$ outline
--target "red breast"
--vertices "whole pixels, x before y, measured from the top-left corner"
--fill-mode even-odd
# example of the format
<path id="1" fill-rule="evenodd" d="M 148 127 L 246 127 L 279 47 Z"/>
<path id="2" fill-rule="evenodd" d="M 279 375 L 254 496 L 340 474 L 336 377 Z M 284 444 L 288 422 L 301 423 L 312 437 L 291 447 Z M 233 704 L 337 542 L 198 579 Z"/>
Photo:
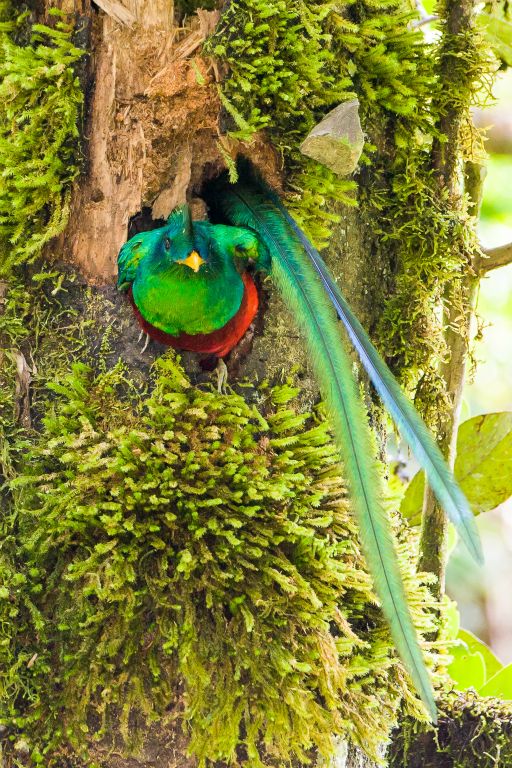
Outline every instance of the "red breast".
<path id="1" fill-rule="evenodd" d="M 185 333 L 175 336 L 166 333 L 147 322 L 142 316 L 133 299 L 131 287 L 128 293 L 129 298 L 140 326 L 151 338 L 161 343 L 179 350 L 184 350 L 207 354 L 213 354 L 219 357 L 224 357 L 233 349 L 243 336 L 253 320 L 258 310 L 258 294 L 254 281 L 248 273 L 244 271 L 242 278 L 245 288 L 240 308 L 227 324 L 221 328 L 208 334 L 198 334 L 190 335 Z"/>

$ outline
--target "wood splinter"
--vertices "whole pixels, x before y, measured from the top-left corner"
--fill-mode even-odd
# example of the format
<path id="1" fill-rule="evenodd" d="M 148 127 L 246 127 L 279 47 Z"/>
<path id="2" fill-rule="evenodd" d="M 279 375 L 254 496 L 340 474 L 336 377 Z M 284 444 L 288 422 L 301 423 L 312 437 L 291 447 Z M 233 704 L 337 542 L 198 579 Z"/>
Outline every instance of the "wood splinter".
<path id="1" fill-rule="evenodd" d="M 117 0 L 94 0 L 95 4 L 102 10 L 118 22 L 126 26 L 131 26 L 136 23 L 136 18 L 122 3 Z"/>

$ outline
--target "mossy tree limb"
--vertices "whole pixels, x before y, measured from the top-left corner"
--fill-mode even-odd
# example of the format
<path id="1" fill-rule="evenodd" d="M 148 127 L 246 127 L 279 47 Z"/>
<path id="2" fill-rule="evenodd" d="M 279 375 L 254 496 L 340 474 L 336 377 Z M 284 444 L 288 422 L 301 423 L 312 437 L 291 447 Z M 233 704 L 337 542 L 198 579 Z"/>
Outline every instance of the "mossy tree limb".
<path id="1" fill-rule="evenodd" d="M 512 762 L 512 707 L 510 703 L 491 698 L 481 699 L 475 692 L 470 691 L 463 693 L 454 693 L 446 695 L 440 702 L 441 715 L 438 729 L 424 728 L 406 718 L 400 732 L 395 735 L 390 753 L 390 768 L 507 768 Z"/>
<path id="2" fill-rule="evenodd" d="M 481 256 L 474 225 L 479 212 L 483 187 L 484 172 L 480 164 L 469 160 L 464 171 L 465 145 L 468 134 L 474 131 L 469 110 L 477 91 L 482 88 L 481 78 L 486 66 L 486 56 L 475 21 L 477 4 L 474 0 L 446 0 L 442 5 L 443 35 L 439 52 L 439 81 L 442 91 L 439 95 L 439 134 L 433 143 L 432 157 L 440 194 L 446 194 L 446 203 L 462 218 L 466 218 L 467 237 L 454 242 L 454 249 L 458 250 L 461 258 L 461 272 L 446 286 L 444 298 L 446 358 L 441 367 L 449 407 L 443 413 L 439 422 L 438 435 L 441 446 L 450 464 L 455 464 L 456 442 L 478 286 L 478 266 Z M 435 574 L 438 578 L 438 595 L 443 595 L 446 566 L 447 518 L 427 485 L 424 498 L 419 567 Z"/>

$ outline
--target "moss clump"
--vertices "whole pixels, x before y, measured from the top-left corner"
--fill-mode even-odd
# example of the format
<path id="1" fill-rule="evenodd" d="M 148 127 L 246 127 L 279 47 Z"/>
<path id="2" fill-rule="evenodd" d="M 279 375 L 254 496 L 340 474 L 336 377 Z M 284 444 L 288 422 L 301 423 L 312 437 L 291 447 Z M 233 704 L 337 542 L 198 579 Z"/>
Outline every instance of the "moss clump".
<path id="1" fill-rule="evenodd" d="M 248 141 L 254 132 L 265 129 L 284 158 L 289 176 L 289 191 L 294 195 L 290 202 L 298 219 L 320 246 L 328 240 L 331 224 L 340 219 L 327 209 L 327 203 L 332 201 L 353 202 L 351 192 L 355 187 L 353 182 L 339 178 L 325 167 L 304 157 L 298 148 L 302 140 L 321 115 L 352 95 L 350 77 L 340 71 L 332 45 L 332 35 L 328 28 L 333 7 L 331 2 L 304 3 L 300 0 L 238 0 L 227 7 L 216 32 L 207 44 L 207 51 L 228 63 L 231 72 L 222 87 L 222 102 L 236 123 L 235 137 Z"/>
<path id="2" fill-rule="evenodd" d="M 466 159 L 477 159 L 483 163 L 481 140 L 471 122 L 470 107 L 486 99 L 494 65 L 476 24 L 457 35 L 449 35 L 444 19 L 441 26 L 443 34 L 438 44 L 431 46 L 416 42 L 410 31 L 405 29 L 389 45 L 397 51 L 409 42 L 409 53 L 404 49 L 402 55 L 416 77 L 409 109 L 397 116 L 388 107 L 381 111 L 381 126 L 387 141 L 392 140 L 389 154 L 376 157 L 371 169 L 371 183 L 363 204 L 366 215 L 379 222 L 376 232 L 381 247 L 386 248 L 394 264 L 393 295 L 386 299 L 379 330 L 382 348 L 396 370 L 401 372 L 404 382 L 411 385 L 421 380 L 416 400 L 433 426 L 442 423 L 447 406 L 444 397 L 444 385 L 439 376 L 439 363 L 447 356 L 439 307 L 449 285 L 453 302 L 456 294 L 454 288 L 468 270 L 468 265 L 478 248 L 475 225 L 462 192 L 453 193 L 452 181 L 442 176 L 439 162 L 446 150 L 457 161 L 459 174 Z M 442 17 L 447 12 L 442 2 L 438 9 Z M 380 195 L 372 195 L 373 188 L 380 189 Z M 446 117 L 450 109 L 452 116 L 447 122 Z M 464 313 L 461 299 L 460 316 Z"/>
<path id="3" fill-rule="evenodd" d="M 472 221 L 463 199 L 454 201 L 440 183 L 432 153 L 434 145 L 447 144 L 441 128 L 446 109 L 456 104 L 464 113 L 461 129 L 463 152 L 470 153 L 481 143 L 469 126 L 469 108 L 486 92 L 492 68 L 489 52 L 475 24 L 465 35 L 451 36 L 445 31 L 439 43 L 427 44 L 421 29 L 412 28 L 417 15 L 409 0 L 350 0 L 341 6 L 319 2 L 312 8 L 297 0 L 234 0 L 222 17 L 218 32 L 211 41 L 209 50 L 229 64 L 229 74 L 221 88 L 242 136 L 263 127 L 284 156 L 291 205 L 298 219 L 318 243 L 325 244 L 334 221 L 333 204 L 347 195 L 342 183 L 322 166 L 301 156 L 299 145 L 314 123 L 340 101 L 357 96 L 360 103 L 360 117 L 367 141 L 356 198 L 359 206 L 361 230 L 366 246 L 383 268 L 382 278 L 370 288 L 375 294 L 371 306 L 381 309 L 382 318 L 376 333 L 383 353 L 411 390 L 421 380 L 418 403 L 433 423 L 445 410 L 438 368 L 446 353 L 439 307 L 448 282 L 459 280 L 476 245 Z"/>
<path id="4" fill-rule="evenodd" d="M 41 404 L 47 397 L 46 382 L 63 369 L 68 369 L 70 363 L 82 350 L 85 327 L 91 320 L 85 317 L 77 321 L 77 306 L 71 306 L 68 291 L 73 290 L 74 276 L 41 265 L 39 271 L 35 266 L 26 271 L 24 281 L 13 273 L 7 282 L 0 280 L 0 505 L 3 511 L 8 510 L 10 494 L 5 481 L 15 475 L 17 459 L 27 449 L 23 441 L 30 435 L 30 419 L 39 421 Z M 20 364 L 26 367 L 29 377 L 24 383 L 18 369 Z M 74 298 L 78 302 L 78 295 L 75 289 Z M 25 408 L 29 402 L 30 409 Z"/>
<path id="5" fill-rule="evenodd" d="M 22 12 L 23 7 L 8 0 L 0 0 L 0 413 L 0 502 L 8 498 L 1 479 L 10 476 L 20 426 L 17 417 L 19 376 L 16 371 L 17 363 L 24 360 L 29 368 L 36 350 L 25 348 L 25 340 L 33 332 L 35 348 L 40 342 L 40 327 L 51 328 L 60 313 L 57 300 L 50 306 L 38 284 L 56 278 L 54 292 L 60 292 L 62 277 L 57 273 L 24 274 L 21 265 L 36 258 L 49 240 L 63 230 L 67 222 L 70 185 L 78 173 L 77 147 L 78 123 L 83 97 L 74 69 L 78 59 L 84 54 L 72 44 L 73 28 L 64 22 L 61 13 L 54 12 L 54 28 L 30 24 L 28 13 Z M 68 331 L 57 346 L 70 338 Z M 33 383 L 38 374 L 35 368 L 31 373 Z"/>
<path id="6" fill-rule="evenodd" d="M 15 30 L 25 17 L 12 22 L 12 5 L 4 3 L 0 7 L 0 276 L 7 276 L 13 267 L 37 256 L 48 241 L 64 230 L 68 217 L 70 186 L 80 171 L 77 156 L 78 126 L 83 100 L 83 94 L 73 68 L 84 53 L 72 44 L 73 28 L 57 13 L 54 28 L 33 24 L 30 44 L 20 45 L 14 39 Z"/>
<path id="7" fill-rule="evenodd" d="M 89 369 L 79 365 L 60 383 L 51 386 L 56 399 L 41 436 L 11 487 L 17 512 L 10 521 L 23 576 L 2 584 L 3 605 L 17 612 L 18 630 L 9 619 L 0 624 L 0 645 L 6 657 L 0 673 L 2 720 L 50 755 L 69 739 L 78 750 L 92 724 L 99 738 L 106 732 L 110 716 L 120 712 L 122 732 L 127 740 L 138 714 L 150 719 L 163 716 L 169 706 L 180 709 L 190 737 L 190 750 L 206 764 L 221 759 L 257 766 L 307 756 L 314 747 L 328 755 L 335 734 L 348 736 L 373 756 L 394 721 L 402 696 L 413 714 L 422 716 L 379 612 L 359 548 L 327 423 L 320 415 L 296 414 L 289 404 L 296 392 L 289 384 L 252 394 L 261 400 L 259 409 L 237 394 L 222 395 L 193 388 L 171 356 L 159 359 L 153 393 L 138 395 L 120 366 L 94 378 Z M 419 631 L 431 630 L 429 590 L 415 574 L 410 557 L 411 541 L 401 540 L 399 547 L 409 597 Z M 8 659 L 32 659 L 18 674 Z"/>
<path id="8" fill-rule="evenodd" d="M 512 764 L 512 704 L 492 698 L 482 698 L 472 691 L 446 694 L 440 703 L 441 716 L 437 728 L 426 728 L 417 722 L 405 719 L 400 728 L 394 735 L 389 757 L 390 768 L 401 768 L 405 765 L 415 768 L 437 768 L 441 765 L 451 768 L 505 768 Z"/>

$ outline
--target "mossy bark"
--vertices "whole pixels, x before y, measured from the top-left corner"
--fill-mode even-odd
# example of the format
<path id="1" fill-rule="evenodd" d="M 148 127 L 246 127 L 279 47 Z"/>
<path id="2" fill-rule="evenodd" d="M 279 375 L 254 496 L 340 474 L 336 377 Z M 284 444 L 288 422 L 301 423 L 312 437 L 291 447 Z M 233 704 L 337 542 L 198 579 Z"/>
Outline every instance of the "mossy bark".
<path id="1" fill-rule="evenodd" d="M 389 757 L 389 768 L 505 768 L 512 763 L 512 708 L 510 703 L 489 698 L 481 699 L 472 691 L 461 693 L 451 694 L 441 701 L 441 715 L 438 727 L 434 729 L 425 729 L 410 720 L 406 720 L 393 742 Z"/>
<path id="2" fill-rule="evenodd" d="M 143 14 L 129 28 L 85 0 L 52 0 L 33 4 L 36 21 L 51 24 L 50 8 L 58 7 L 75 18 L 81 42 L 90 50 L 88 60 L 80 75 L 87 95 L 83 131 L 84 172 L 74 189 L 70 224 L 57 243 L 52 243 L 51 258 L 79 275 L 63 303 L 71 303 L 78 316 L 76 322 L 87 326 L 85 344 L 90 351 L 111 345 L 107 358 L 121 355 L 142 385 L 152 362 L 164 349 L 153 343 L 143 357 L 137 342 L 138 331 L 129 306 L 114 289 L 115 259 L 119 248 L 129 234 L 130 217 L 147 216 L 152 207 L 155 219 L 166 215 L 177 204 L 188 198 L 192 203 L 199 192 L 204 172 L 211 174 L 225 167 L 217 128 L 221 120 L 213 68 L 194 53 L 207 32 L 196 20 L 174 45 L 165 43 L 175 35 L 170 25 L 171 2 L 159 6 L 161 13 L 156 19 Z M 267 286 L 262 286 L 266 309 L 263 320 L 229 362 L 232 384 L 243 377 L 279 379 L 293 367 L 300 371 L 302 407 L 309 407 L 318 397 L 317 387 L 309 372 L 304 347 L 280 299 Z M 91 757 L 109 768 L 157 767 L 194 768 L 198 760 L 187 756 L 187 741 L 180 721 L 149 727 L 136 756 L 124 756 L 116 733 L 91 746 Z M 370 319 L 371 290 L 360 290 L 372 273 L 363 257 L 356 215 L 348 211 L 330 258 L 332 266 L 343 264 L 342 252 L 350 255 L 344 281 L 356 307 L 362 294 L 366 299 L 365 319 Z M 274 183 L 280 184 L 277 156 L 268 142 L 257 139 L 250 155 Z M 185 355 L 186 369 L 196 383 L 210 375 L 202 371 L 193 355 Z M 370 765 L 370 761 L 353 748 L 342 765 L 351 768 Z M 25 761 L 26 744 L 20 742 L 14 758 Z M 107 341 L 108 329 L 116 325 L 113 344 Z M 63 765 L 76 765 L 76 757 L 63 758 Z M 28 382 L 23 393 L 23 403 L 28 403 Z M 136 2 L 129 8 L 136 15 Z"/>
<path id="3" fill-rule="evenodd" d="M 176 37 L 172 22 L 172 1 L 162 0 L 145 6 L 143 14 L 137 1 L 124 2 L 134 21 L 124 25 L 107 11 L 115 9 L 116 3 L 100 2 L 101 12 L 87 0 L 39 0 L 32 4 L 40 20 L 47 21 L 49 8 L 56 6 L 74 15 L 91 47 L 89 63 L 81 74 L 88 97 L 84 125 L 84 174 L 75 189 L 70 226 L 52 250 L 52 255 L 80 273 L 74 296 L 76 311 L 90 323 L 87 342 L 92 350 L 101 347 L 107 328 L 116 324 L 116 349 L 144 381 L 151 363 L 163 350 L 154 343 L 143 358 L 137 346 L 137 330 L 129 306 L 114 292 L 115 255 L 129 233 L 130 219 L 165 216 L 173 206 L 187 199 L 195 204 L 205 177 L 225 167 L 225 152 L 234 148 L 222 130 L 224 120 L 217 90 L 217 67 L 198 52 L 214 17 L 200 16 Z M 396 266 L 393 251 L 376 247 L 372 232 L 374 223 L 367 212 L 339 206 L 340 223 L 335 225 L 327 260 L 364 325 L 372 331 L 378 327 L 384 303 L 392 290 Z M 294 366 L 301 370 L 302 405 L 309 406 L 317 398 L 317 389 L 308 367 L 303 345 L 280 299 L 266 285 L 262 286 L 266 313 L 245 344 L 228 362 L 233 382 L 244 377 L 276 379 Z M 92 746 L 92 754 L 109 768 L 147 768 L 165 765 L 174 768 L 193 768 L 198 762 L 186 756 L 186 741 L 180 723 L 148 728 L 139 757 L 125 757 L 117 750 L 115 733 L 110 741 Z M 400 750 L 408 731 L 404 728 L 393 749 L 395 764 L 414 768 L 417 751 L 427 748 L 431 767 L 477 765 L 469 762 L 449 763 L 429 735 L 418 736 L 417 747 L 406 753 Z M 282 181 L 278 155 L 268 140 L 257 137 L 250 154 L 268 177 L 278 185 Z M 434 531 L 426 535 L 424 550 L 427 568 L 441 575 L 443 562 L 435 547 L 443 547 L 437 523 Z M 474 718 L 454 718 L 445 738 L 464 744 L 475 732 Z M 359 751 L 352 748 L 340 751 L 335 768 L 370 768 L 371 762 Z M 208 377 L 191 354 L 185 357 L 186 369 L 195 382 Z M 466 352 L 465 345 L 457 362 L 451 363 L 459 389 Z M 457 162 L 458 147 L 452 143 L 445 164 L 452 175 Z M 371 196 L 371 177 L 361 173 L 360 188 Z M 450 440 L 457 420 L 451 414 L 447 421 Z M 508 711 L 500 716 L 508 729 L 512 717 Z M 379 411 L 374 410 L 374 426 L 381 430 Z M 387 124 L 372 127 L 373 133 L 386 132 Z M 383 137 L 380 150 L 392 152 Z M 468 294 L 463 300 L 471 313 Z M 67 765 L 77 764 L 72 756 Z"/>
<path id="4" fill-rule="evenodd" d="M 478 252 L 469 249 L 461 254 L 463 261 L 463 275 L 445 287 L 445 335 L 448 354 L 441 368 L 450 406 L 441 419 L 438 433 L 440 443 L 450 465 L 455 465 L 456 444 L 472 327 L 478 284 Z M 461 99 L 458 103 L 449 104 L 442 110 L 439 128 L 444 140 L 436 139 L 433 145 L 433 164 L 438 180 L 439 190 L 447 192 L 447 204 L 462 215 L 464 209 L 463 194 L 473 197 L 471 215 L 478 217 L 483 183 L 478 172 L 467 173 L 465 179 L 461 172 L 465 129 L 469 104 L 468 100 Z M 460 88 L 470 94 L 470 74 L 465 82 L 460 80 L 461 70 L 452 64 L 457 51 L 469 38 L 473 27 L 477 3 L 472 0 L 445 0 L 445 17 L 444 44 L 441 48 L 440 65 L 440 80 L 450 93 Z M 447 517 L 433 496 L 431 489 L 427 486 L 425 490 L 421 543 L 420 567 L 438 575 L 438 592 L 440 596 L 444 593 L 446 563 Z M 471 163 L 467 168 L 472 168 L 476 165 Z"/>

